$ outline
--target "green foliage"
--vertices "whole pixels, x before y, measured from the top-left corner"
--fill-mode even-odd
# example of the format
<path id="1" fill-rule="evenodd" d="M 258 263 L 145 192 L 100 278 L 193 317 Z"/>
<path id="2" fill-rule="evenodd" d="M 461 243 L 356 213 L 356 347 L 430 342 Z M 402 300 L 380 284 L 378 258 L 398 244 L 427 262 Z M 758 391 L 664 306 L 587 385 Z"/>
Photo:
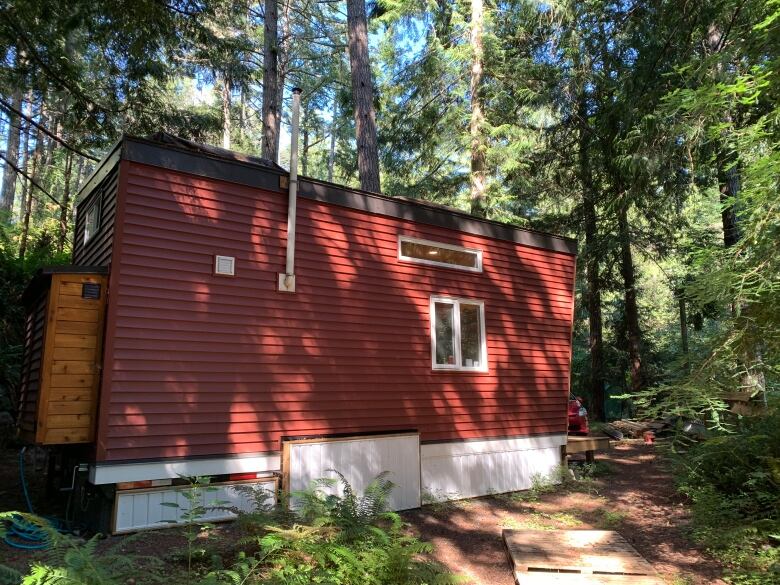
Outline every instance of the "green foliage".
<path id="1" fill-rule="evenodd" d="M 212 572 L 206 578 L 206 583 L 258 583 L 278 585 L 318 583 L 361 584 L 419 584 L 454 583 L 459 581 L 426 558 L 432 548 L 405 533 L 404 527 L 398 515 L 386 511 L 388 497 L 393 487 L 384 473 L 373 480 L 363 494 L 357 494 L 340 472 L 334 471 L 338 479 L 318 480 L 308 489 L 293 495 L 293 512 L 279 512 L 269 508 L 265 499 L 261 499 L 260 509 L 242 519 L 242 523 L 253 536 L 247 541 L 256 544 L 257 552 L 252 558 L 242 553 L 232 568 Z M 334 488 L 337 482 L 341 488 L 342 496 L 325 493 L 325 488 Z M 263 524 L 264 519 L 286 520 L 280 525 Z"/>
<path id="2" fill-rule="evenodd" d="M 25 312 L 21 302 L 22 295 L 33 274 L 42 266 L 67 262 L 65 255 L 56 253 L 52 233 L 44 229 L 33 233 L 31 237 L 31 244 L 24 259 L 18 258 L 18 228 L 0 224 L 0 411 L 9 411 L 15 414 L 19 376 L 19 368 L 22 356 Z"/>
<path id="3" fill-rule="evenodd" d="M 215 525 L 201 521 L 209 509 L 220 506 L 227 502 L 217 501 L 212 501 L 208 507 L 206 503 L 206 494 L 216 492 L 217 488 L 210 486 L 211 478 L 206 476 L 186 478 L 189 483 L 187 487 L 179 492 L 185 499 L 187 505 L 183 506 L 177 502 L 162 502 L 162 506 L 174 508 L 179 511 L 179 520 L 170 521 L 175 524 L 183 520 L 184 526 L 183 533 L 186 541 L 187 551 L 186 557 L 187 561 L 187 575 L 191 580 L 193 567 L 193 560 L 203 558 L 207 552 L 203 545 L 211 534 Z"/>
<path id="4" fill-rule="evenodd" d="M 112 547 L 99 550 L 102 536 L 98 534 L 86 541 L 70 535 L 60 533 L 44 519 L 28 514 L 13 512 L 0 512 L 0 537 L 5 531 L 5 522 L 10 522 L 16 517 L 20 517 L 46 533 L 49 547 L 42 560 L 35 560 L 31 566 L 28 574 L 23 575 L 7 567 L 0 567 L 0 582 L 17 583 L 24 585 L 125 585 L 128 579 L 136 577 L 143 566 L 144 582 L 155 583 L 162 581 L 161 570 L 162 563 L 154 557 L 130 556 Z"/>
<path id="5" fill-rule="evenodd" d="M 774 409 L 765 415 L 744 421 L 733 433 L 717 435 L 693 447 L 686 453 L 677 457 L 676 462 L 680 490 L 690 498 L 693 506 L 692 536 L 709 548 L 727 564 L 732 583 L 762 585 L 776 582 L 780 569 L 780 410 Z"/>

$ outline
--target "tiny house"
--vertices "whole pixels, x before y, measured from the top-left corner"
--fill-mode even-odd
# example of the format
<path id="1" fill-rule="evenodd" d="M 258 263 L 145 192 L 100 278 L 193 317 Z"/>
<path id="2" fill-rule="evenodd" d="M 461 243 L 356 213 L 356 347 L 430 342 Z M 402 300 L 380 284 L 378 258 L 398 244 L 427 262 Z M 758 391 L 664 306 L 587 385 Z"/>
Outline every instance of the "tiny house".
<path id="1" fill-rule="evenodd" d="M 359 489 L 384 470 L 396 485 L 391 504 L 396 509 L 412 508 L 432 499 L 468 497 L 529 488 L 533 474 L 546 473 L 559 464 L 567 428 L 576 247 L 573 240 L 473 217 L 460 211 L 412 199 L 388 197 L 303 177 L 294 180 L 298 193 L 290 198 L 290 174 L 274 163 L 160 134 L 147 139 L 125 137 L 114 147 L 82 189 L 77 206 L 73 266 L 46 271 L 32 285 L 26 298 L 29 314 L 20 427 L 24 438 L 55 450 L 65 474 L 78 464 L 81 491 L 117 533 L 157 525 L 160 501 L 174 497 L 181 476 L 212 476 L 228 498 L 230 484 L 243 481 L 295 490 L 337 468 Z"/>

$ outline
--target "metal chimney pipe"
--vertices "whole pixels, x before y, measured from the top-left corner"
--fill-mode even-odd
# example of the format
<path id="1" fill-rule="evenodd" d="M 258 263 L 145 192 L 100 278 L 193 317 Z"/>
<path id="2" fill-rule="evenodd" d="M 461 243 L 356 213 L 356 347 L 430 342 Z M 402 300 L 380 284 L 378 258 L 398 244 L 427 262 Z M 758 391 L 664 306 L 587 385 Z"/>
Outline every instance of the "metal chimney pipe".
<path id="1" fill-rule="evenodd" d="M 296 87 L 292 91 L 291 147 L 289 179 L 287 237 L 286 259 L 285 274 L 279 274 L 279 290 L 285 292 L 295 292 L 295 275 L 294 271 L 296 227 L 297 195 L 298 182 L 297 178 L 298 162 L 298 149 L 301 89 Z"/>

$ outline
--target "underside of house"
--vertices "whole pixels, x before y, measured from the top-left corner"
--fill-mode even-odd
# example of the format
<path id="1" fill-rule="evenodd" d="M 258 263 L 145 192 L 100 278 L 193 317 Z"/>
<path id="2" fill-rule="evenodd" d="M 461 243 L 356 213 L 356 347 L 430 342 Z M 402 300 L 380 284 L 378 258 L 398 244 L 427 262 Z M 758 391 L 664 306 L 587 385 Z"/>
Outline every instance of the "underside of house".
<path id="1" fill-rule="evenodd" d="M 211 497 L 249 506 L 231 486 L 241 482 L 295 491 L 338 470 L 359 490 L 384 470 L 396 486 L 390 502 L 394 509 L 414 508 L 428 500 L 462 498 L 529 488 L 534 475 L 548 473 L 560 463 L 560 449 L 566 442 L 576 248 L 572 240 L 485 220 L 423 201 L 389 197 L 301 177 L 293 204 L 288 198 L 289 174 L 275 163 L 159 134 L 147 139 L 124 137 L 101 163 L 79 196 L 72 266 L 48 268 L 32 282 L 25 297 L 28 314 L 19 428 L 23 439 L 51 450 L 61 476 L 74 478 L 95 528 L 120 532 L 158 526 L 177 517 L 174 509 L 160 504 L 181 497 L 177 487 L 193 476 L 211 476 L 219 489 Z M 294 275 L 284 273 L 291 247 L 295 262 Z"/>

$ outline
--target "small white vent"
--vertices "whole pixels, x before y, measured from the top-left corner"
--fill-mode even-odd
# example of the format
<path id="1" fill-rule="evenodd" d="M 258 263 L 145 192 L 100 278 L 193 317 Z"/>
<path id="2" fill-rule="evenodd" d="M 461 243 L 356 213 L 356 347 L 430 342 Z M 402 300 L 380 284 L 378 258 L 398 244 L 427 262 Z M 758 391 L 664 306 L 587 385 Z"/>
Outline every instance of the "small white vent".
<path id="1" fill-rule="evenodd" d="M 215 260 L 215 274 L 219 275 L 234 276 L 235 264 L 235 257 L 216 255 Z"/>

